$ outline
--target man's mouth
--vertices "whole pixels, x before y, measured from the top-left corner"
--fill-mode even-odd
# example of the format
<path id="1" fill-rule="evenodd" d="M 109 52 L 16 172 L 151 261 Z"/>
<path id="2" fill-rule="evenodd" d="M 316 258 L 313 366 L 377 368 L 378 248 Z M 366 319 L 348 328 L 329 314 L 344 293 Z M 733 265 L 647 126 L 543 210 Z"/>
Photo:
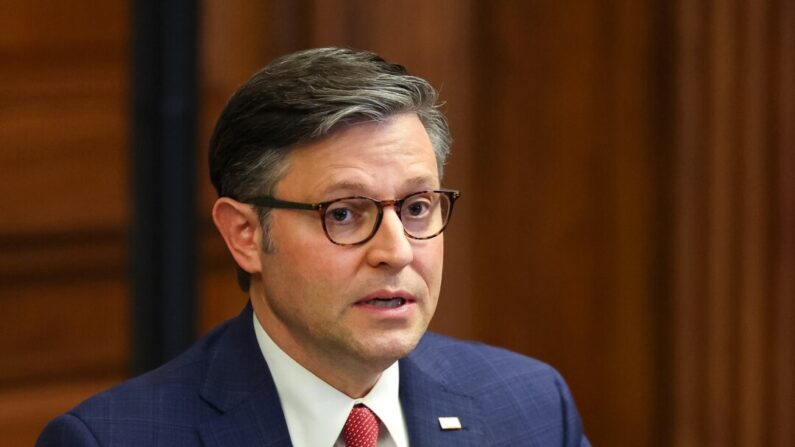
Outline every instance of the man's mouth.
<path id="1" fill-rule="evenodd" d="M 395 297 L 388 298 L 377 298 L 364 301 L 360 301 L 360 304 L 363 304 L 381 308 L 396 308 L 402 306 L 407 302 L 405 298 Z"/>
<path id="2" fill-rule="evenodd" d="M 415 302 L 415 297 L 410 293 L 400 290 L 389 290 L 383 289 L 378 291 L 373 292 L 359 300 L 356 305 L 385 310 L 402 309 Z"/>

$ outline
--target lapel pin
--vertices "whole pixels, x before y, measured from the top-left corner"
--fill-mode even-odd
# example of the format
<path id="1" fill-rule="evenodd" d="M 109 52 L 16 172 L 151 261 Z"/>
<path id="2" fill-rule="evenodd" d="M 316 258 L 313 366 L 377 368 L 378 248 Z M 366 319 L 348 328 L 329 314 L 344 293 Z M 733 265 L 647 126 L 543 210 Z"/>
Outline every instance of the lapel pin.
<path id="1" fill-rule="evenodd" d="M 457 430 L 462 429 L 461 423 L 457 417 L 438 417 L 439 423 L 442 430 Z"/>

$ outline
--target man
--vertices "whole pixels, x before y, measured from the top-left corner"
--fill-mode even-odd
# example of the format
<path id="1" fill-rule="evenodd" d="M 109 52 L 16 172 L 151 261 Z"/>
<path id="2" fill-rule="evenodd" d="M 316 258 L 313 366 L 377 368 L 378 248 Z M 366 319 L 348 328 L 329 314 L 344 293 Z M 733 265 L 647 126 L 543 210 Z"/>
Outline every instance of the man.
<path id="1" fill-rule="evenodd" d="M 459 193 L 441 187 L 442 169 L 451 143 L 445 119 L 436 106 L 436 91 L 424 80 L 408 75 L 405 69 L 368 52 L 329 48 L 304 51 L 276 60 L 254 76 L 231 98 L 216 125 L 210 148 L 211 179 L 219 194 L 212 217 L 237 264 L 240 286 L 250 294 L 250 304 L 241 315 L 211 332 L 184 354 L 160 368 L 92 398 L 49 424 L 39 439 L 39 446 L 398 446 L 587 446 L 577 412 L 564 380 L 549 366 L 511 352 L 478 344 L 462 342 L 425 332 L 438 301 L 442 276 L 443 234 Z"/>

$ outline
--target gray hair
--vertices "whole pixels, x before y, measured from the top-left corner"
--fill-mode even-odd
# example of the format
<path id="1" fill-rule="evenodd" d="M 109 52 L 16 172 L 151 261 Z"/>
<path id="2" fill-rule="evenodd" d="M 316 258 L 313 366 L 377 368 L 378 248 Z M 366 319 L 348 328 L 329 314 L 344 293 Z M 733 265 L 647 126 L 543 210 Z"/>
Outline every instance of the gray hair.
<path id="1" fill-rule="evenodd" d="M 255 74 L 232 96 L 218 119 L 210 142 L 209 161 L 211 180 L 219 195 L 242 201 L 261 195 L 272 195 L 285 170 L 287 155 L 296 145 L 321 138 L 344 126 L 363 121 L 383 121 L 400 113 L 416 113 L 427 132 L 435 153 L 440 177 L 452 142 L 446 120 L 439 108 L 437 92 L 426 80 L 408 74 L 403 66 L 387 62 L 373 52 L 336 48 L 321 48 L 301 51 L 278 58 Z M 267 231 L 268 209 L 258 209 L 261 224 Z M 248 290 L 249 276 L 240 271 L 238 278 L 242 289 Z M 263 249 L 270 251 L 275 248 L 266 231 Z"/>

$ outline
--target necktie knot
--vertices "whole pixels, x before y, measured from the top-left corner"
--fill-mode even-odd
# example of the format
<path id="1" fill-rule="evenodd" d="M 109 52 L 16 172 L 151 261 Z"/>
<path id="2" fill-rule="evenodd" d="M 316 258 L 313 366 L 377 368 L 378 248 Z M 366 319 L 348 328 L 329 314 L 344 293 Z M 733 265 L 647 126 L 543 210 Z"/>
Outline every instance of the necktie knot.
<path id="1" fill-rule="evenodd" d="M 379 421 L 376 415 L 366 406 L 360 404 L 353 407 L 343 428 L 343 438 L 347 447 L 376 447 L 379 431 Z"/>

